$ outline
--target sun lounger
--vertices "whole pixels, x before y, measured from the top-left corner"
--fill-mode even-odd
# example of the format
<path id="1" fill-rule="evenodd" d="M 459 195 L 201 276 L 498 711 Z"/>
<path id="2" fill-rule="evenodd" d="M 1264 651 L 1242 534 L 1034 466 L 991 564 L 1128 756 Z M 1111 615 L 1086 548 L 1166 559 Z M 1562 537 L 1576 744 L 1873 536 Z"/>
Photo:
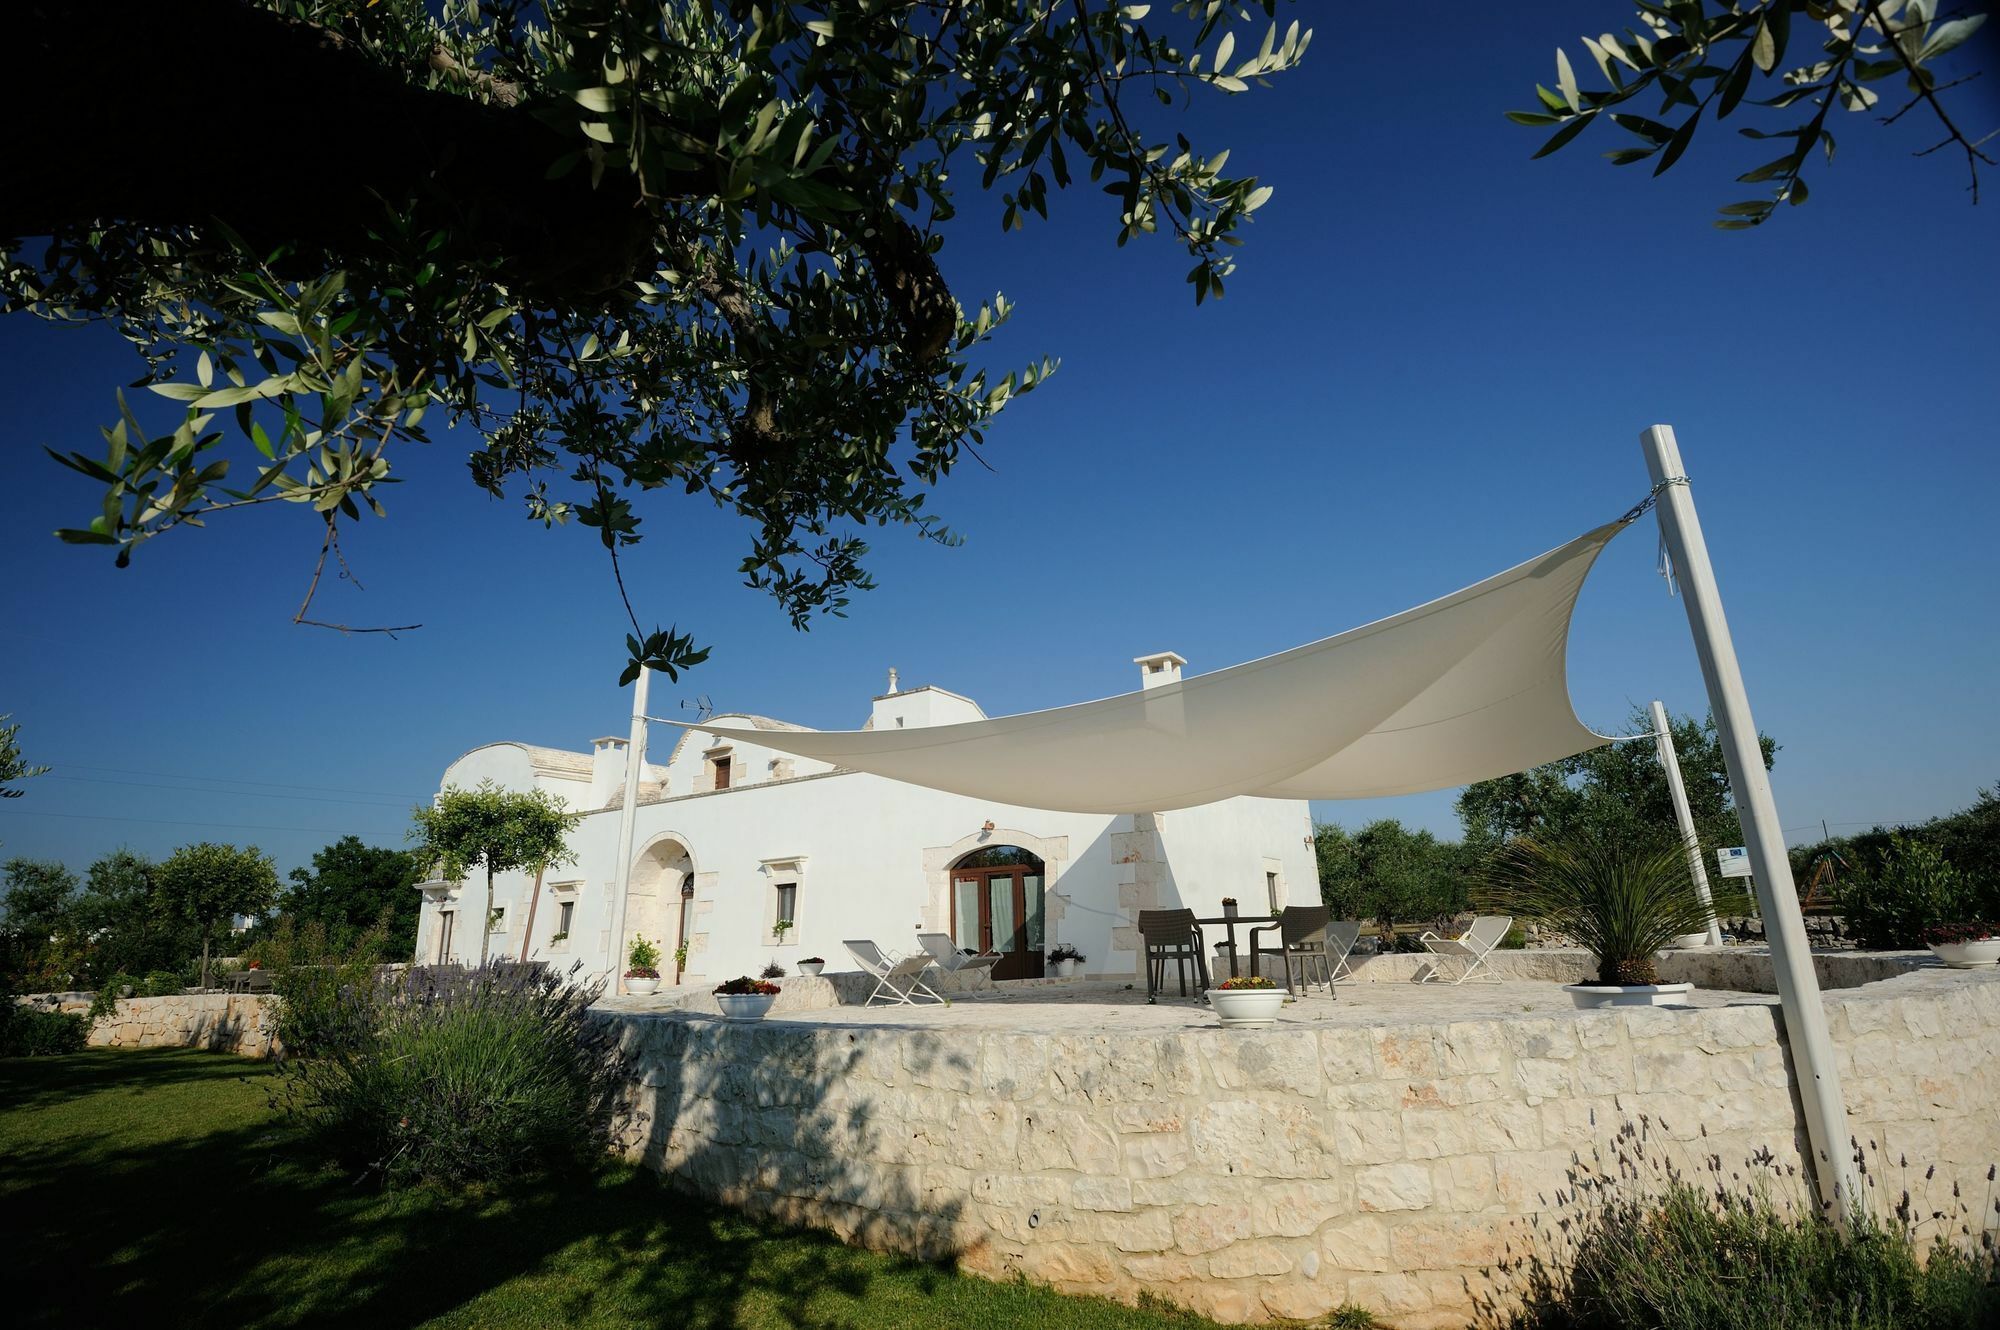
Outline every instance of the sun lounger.
<path id="1" fill-rule="evenodd" d="M 1512 917 L 1482 916 L 1476 918 L 1458 938 L 1445 938 L 1427 930 L 1419 939 L 1429 953 L 1437 957 L 1455 957 L 1460 961 L 1461 970 L 1457 978 L 1445 981 L 1435 962 L 1429 962 L 1417 977 L 1418 982 L 1448 982 L 1459 985 L 1476 976 L 1496 982 L 1500 976 L 1485 963 L 1489 955 L 1505 937 L 1512 924 Z"/>
<path id="2" fill-rule="evenodd" d="M 927 952 L 899 958 L 886 953 L 874 942 L 867 940 L 846 940 L 843 944 L 864 971 L 877 979 L 877 986 L 863 1005 L 868 1007 L 877 1003 L 917 1005 L 919 991 L 932 1000 L 949 1005 L 949 1001 L 922 981 L 924 973 L 935 965 L 935 961 Z"/>
<path id="3" fill-rule="evenodd" d="M 947 972 L 966 972 L 989 971 L 1003 958 L 1000 953 L 977 953 L 960 950 L 949 936 L 943 933 L 919 933 L 917 939 L 941 970 Z"/>

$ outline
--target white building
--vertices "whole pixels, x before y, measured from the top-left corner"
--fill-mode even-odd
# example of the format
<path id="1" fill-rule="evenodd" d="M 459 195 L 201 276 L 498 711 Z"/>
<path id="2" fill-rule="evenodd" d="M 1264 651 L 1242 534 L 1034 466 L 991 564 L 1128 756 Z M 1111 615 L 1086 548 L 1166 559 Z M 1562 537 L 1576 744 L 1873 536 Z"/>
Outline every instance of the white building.
<path id="1" fill-rule="evenodd" d="M 611 936 L 627 739 L 598 738 L 588 754 L 502 741 L 474 749 L 447 768 L 442 785 L 469 788 L 486 779 L 512 790 L 545 789 L 586 815 L 570 841 L 574 863 L 545 873 L 538 893 L 532 873 L 502 873 L 495 882 L 489 954 L 608 974 L 636 935 L 659 943 L 664 981 L 710 982 L 816 956 L 832 971 L 854 969 L 841 941 L 869 937 L 891 951 L 912 951 L 919 931 L 949 932 L 961 945 L 1007 951 L 998 978 L 1040 976 L 1047 949 L 1068 942 L 1085 955 L 1084 974 L 1138 977 L 1137 912 L 1145 908 L 1192 907 L 1199 916 L 1220 915 L 1223 896 L 1237 897 L 1244 915 L 1319 900 L 1310 813 L 1304 801 L 1243 798 L 1159 814 L 1078 814 L 994 804 L 850 771 L 694 730 L 681 732 L 663 764 L 643 764 L 623 938 L 615 948 Z M 476 869 L 458 884 L 426 884 L 416 955 L 418 962 L 477 961 L 486 876 Z M 934 686 L 899 689 L 892 670 L 889 692 L 874 699 L 867 727 L 919 727 L 985 719 L 976 702 Z M 1148 687 L 1179 680 L 1182 658 L 1166 652 L 1136 661 Z M 799 728 L 740 713 L 712 720 L 769 731 Z M 677 975 L 673 954 L 685 942 L 686 970 Z"/>

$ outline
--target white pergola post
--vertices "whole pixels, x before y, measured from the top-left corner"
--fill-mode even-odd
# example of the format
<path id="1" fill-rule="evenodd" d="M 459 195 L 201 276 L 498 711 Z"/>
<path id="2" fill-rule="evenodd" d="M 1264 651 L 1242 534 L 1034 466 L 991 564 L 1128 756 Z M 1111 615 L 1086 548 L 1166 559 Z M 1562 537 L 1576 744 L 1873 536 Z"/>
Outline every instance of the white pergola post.
<path id="1" fill-rule="evenodd" d="M 1708 906 L 1707 945 L 1715 948 L 1723 945 L 1719 922 L 1714 913 L 1710 888 L 1698 836 L 1694 825 L 1667 713 L 1663 702 L 1657 699 L 1651 702 L 1651 714 L 1659 757 L 1665 772 L 1673 808 L 1692 878 L 1701 904 Z"/>
<path id="2" fill-rule="evenodd" d="M 1642 433 L 1642 446 L 1653 485 L 1661 533 L 1679 582 L 1760 899 L 1793 1066 L 1822 1203 L 1841 1222 L 1862 1202 L 1835 1056 L 1768 775 L 1712 567 L 1672 427 L 1657 424 Z"/>
<path id="3" fill-rule="evenodd" d="M 610 938 L 611 991 L 615 994 L 624 992 L 624 935 L 636 826 L 636 807 L 647 734 L 646 714 L 650 671 L 642 667 L 634 684 L 632 708 L 619 827 L 618 853 L 612 890 Z"/>

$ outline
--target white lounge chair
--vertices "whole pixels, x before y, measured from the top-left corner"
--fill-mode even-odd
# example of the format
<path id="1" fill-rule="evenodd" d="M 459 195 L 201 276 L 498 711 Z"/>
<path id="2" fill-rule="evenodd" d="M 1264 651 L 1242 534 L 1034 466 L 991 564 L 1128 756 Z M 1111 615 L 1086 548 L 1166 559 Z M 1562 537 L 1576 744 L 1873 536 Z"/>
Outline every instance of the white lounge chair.
<path id="1" fill-rule="evenodd" d="M 1448 982 L 1459 985 L 1477 975 L 1496 982 L 1500 977 L 1486 962 L 1489 955 L 1505 937 L 1512 924 L 1511 917 L 1479 916 L 1456 938 L 1446 938 L 1426 930 L 1419 939 L 1432 956 L 1458 958 L 1463 968 L 1456 979 L 1445 981 L 1435 962 L 1429 962 L 1416 977 L 1418 982 Z"/>
<path id="2" fill-rule="evenodd" d="M 1357 920 L 1333 921 L 1328 925 L 1325 944 L 1332 982 L 1355 977 L 1348 961 L 1358 940 L 1363 925 Z"/>
<path id="3" fill-rule="evenodd" d="M 904 957 L 891 956 L 870 940 L 846 940 L 843 944 L 865 972 L 878 979 L 877 985 L 863 1006 L 873 1006 L 880 1000 L 887 1004 L 919 1005 L 918 992 L 948 1006 L 948 1000 L 924 983 L 922 976 L 936 963 L 927 952 Z"/>
<path id="4" fill-rule="evenodd" d="M 940 969 L 946 973 L 988 971 L 1003 957 L 1000 953 L 976 953 L 960 950 L 949 935 L 942 933 L 918 933 L 918 940 Z"/>

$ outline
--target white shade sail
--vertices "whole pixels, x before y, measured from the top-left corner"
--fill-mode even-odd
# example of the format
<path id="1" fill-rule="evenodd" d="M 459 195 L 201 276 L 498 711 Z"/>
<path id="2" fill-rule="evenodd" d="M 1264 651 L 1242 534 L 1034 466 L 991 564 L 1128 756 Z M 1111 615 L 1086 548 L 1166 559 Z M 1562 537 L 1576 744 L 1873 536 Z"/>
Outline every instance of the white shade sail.
<path id="1" fill-rule="evenodd" d="M 1023 807 L 1102 813 L 1165 811 L 1242 795 L 1307 799 L 1367 798 L 1446 788 L 1511 773 L 1599 746 L 1606 740 L 1577 721 L 1568 698 L 1564 655 L 1575 600 L 1599 552 L 1627 523 L 1605 525 L 1537 558 L 1446 597 L 1326 639 L 1215 672 L 1107 699 L 977 722 L 904 729 L 832 732 L 764 730 L 700 724 L 689 728 L 927 787 Z"/>

